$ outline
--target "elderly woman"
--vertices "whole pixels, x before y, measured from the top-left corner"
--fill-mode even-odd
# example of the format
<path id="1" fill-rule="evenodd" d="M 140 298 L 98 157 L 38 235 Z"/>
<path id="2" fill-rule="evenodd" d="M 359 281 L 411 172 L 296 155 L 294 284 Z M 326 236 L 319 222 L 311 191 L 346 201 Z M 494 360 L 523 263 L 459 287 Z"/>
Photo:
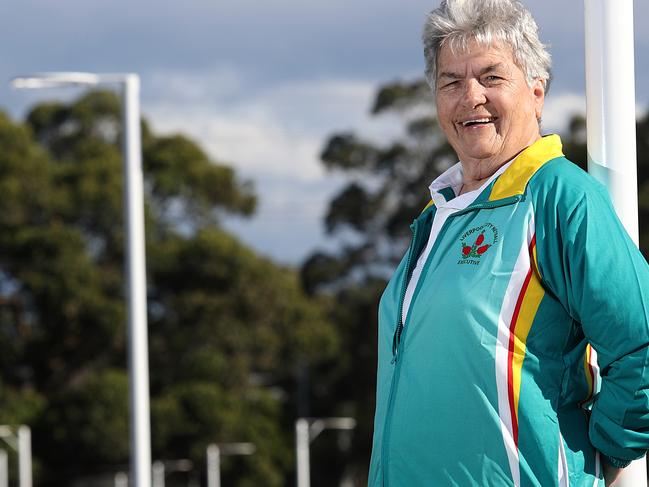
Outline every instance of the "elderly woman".
<path id="1" fill-rule="evenodd" d="M 550 77 L 550 57 L 538 37 L 538 28 L 529 12 L 516 0 L 447 0 L 429 15 L 423 38 L 428 80 L 435 94 L 439 123 L 460 161 L 430 184 L 432 202 L 414 222 L 412 245 L 385 290 L 380 306 L 377 399 L 369 486 L 395 487 L 438 486 L 601 485 L 605 469 L 610 479 L 649 447 L 649 267 L 618 222 L 604 188 L 563 157 L 560 137 L 540 135 L 540 119 Z"/>

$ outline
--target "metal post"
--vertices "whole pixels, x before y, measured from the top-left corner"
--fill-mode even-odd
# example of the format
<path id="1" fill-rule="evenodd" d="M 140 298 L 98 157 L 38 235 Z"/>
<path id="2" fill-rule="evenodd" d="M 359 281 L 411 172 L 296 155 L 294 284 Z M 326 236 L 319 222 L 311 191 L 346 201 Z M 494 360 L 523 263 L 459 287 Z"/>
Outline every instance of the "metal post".
<path id="1" fill-rule="evenodd" d="M 139 90 L 140 84 L 138 75 L 132 74 L 104 74 L 69 72 L 44 73 L 12 79 L 13 87 L 38 89 L 74 85 L 94 86 L 107 83 L 120 85 L 122 89 L 123 117 L 124 200 L 126 297 L 127 301 L 130 412 L 131 479 L 135 487 L 151 487 L 150 426 L 146 285 L 143 179 L 142 175 Z"/>
<path id="2" fill-rule="evenodd" d="M 585 0 L 587 124 L 588 165 L 590 173 L 607 186 L 618 215 L 630 236 L 638 244 L 638 208 L 635 100 L 633 0 Z"/>
<path id="3" fill-rule="evenodd" d="M 19 487 L 32 487 L 32 463 L 31 440 L 31 431 L 29 427 L 25 425 L 18 426 L 16 434 L 14 434 L 11 426 L 4 425 L 0 425 L 0 439 L 2 439 L 13 449 L 18 453 L 18 467 Z M 6 472 L 8 467 L 0 465 L 0 478 L 2 475 L 2 468 Z M 3 451 L 5 460 L 1 460 L 0 463 L 7 464 L 6 452 Z"/>
<path id="4" fill-rule="evenodd" d="M 140 115 L 139 96 L 139 76 L 131 74 L 126 74 L 123 81 L 123 106 L 124 128 L 123 146 L 124 164 L 124 215 L 126 226 L 126 238 L 125 243 L 129 336 L 129 358 L 131 413 L 131 474 L 135 487 L 150 487 L 151 481 L 148 352 L 146 292 L 145 238 L 144 219 L 143 181 L 141 159 Z"/>
<path id="5" fill-rule="evenodd" d="M 310 470 L 309 447 L 310 439 L 309 428 L 309 424 L 308 420 L 304 418 L 300 418 L 295 422 L 297 473 L 297 487 L 310 487 Z"/>
<path id="6" fill-rule="evenodd" d="M 218 445 L 214 444 L 210 444 L 207 449 L 207 487 L 221 487 L 220 476 L 220 450 Z"/>
<path id="7" fill-rule="evenodd" d="M 206 456 L 207 456 L 207 481 L 208 487 L 221 487 L 220 472 L 220 460 L 222 455 L 252 455 L 256 450 L 254 443 L 244 442 L 236 442 L 234 443 L 230 443 L 212 444 L 208 445 Z"/>
<path id="8" fill-rule="evenodd" d="M 0 487 L 8 487 L 8 456 L 6 451 L 0 448 Z"/>
<path id="9" fill-rule="evenodd" d="M 326 418 L 298 418 L 295 423 L 297 468 L 296 470 L 297 480 L 297 487 L 310 487 L 310 456 L 309 447 L 311 442 L 321 433 L 326 429 L 351 430 L 356 427 L 356 419 L 348 417 L 330 417 Z"/>
<path id="10" fill-rule="evenodd" d="M 19 471 L 19 487 L 32 487 L 32 463 L 31 440 L 31 431 L 29 427 L 24 425 L 18 427 L 17 435 L 18 441 Z"/>
<path id="11" fill-rule="evenodd" d="M 637 245 L 639 240 L 638 215 L 636 135 L 635 100 L 633 0 L 585 0 L 587 123 L 588 168 L 591 174 L 607 186 L 617 213 L 627 232 Z M 647 485 L 646 461 L 644 457 L 635 461 L 625 469 L 615 487 L 632 487 Z"/>
<path id="12" fill-rule="evenodd" d="M 152 465 L 152 487 L 165 487 L 165 464 L 161 461 L 155 461 Z"/>
<path id="13" fill-rule="evenodd" d="M 126 473 L 122 472 L 117 472 L 114 477 L 114 487 L 128 487 L 128 477 Z"/>

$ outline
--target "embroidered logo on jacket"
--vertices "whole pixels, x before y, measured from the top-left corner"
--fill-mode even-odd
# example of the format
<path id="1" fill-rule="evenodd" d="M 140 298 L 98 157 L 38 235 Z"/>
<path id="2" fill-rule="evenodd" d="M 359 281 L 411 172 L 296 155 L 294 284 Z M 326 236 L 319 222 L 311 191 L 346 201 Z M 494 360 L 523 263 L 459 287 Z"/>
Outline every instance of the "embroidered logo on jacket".
<path id="1" fill-rule="evenodd" d="M 463 234 L 460 239 L 461 249 L 461 257 L 457 264 L 479 265 L 482 257 L 491 247 L 497 243 L 499 235 L 496 227 L 489 222 L 484 225 L 470 229 Z"/>

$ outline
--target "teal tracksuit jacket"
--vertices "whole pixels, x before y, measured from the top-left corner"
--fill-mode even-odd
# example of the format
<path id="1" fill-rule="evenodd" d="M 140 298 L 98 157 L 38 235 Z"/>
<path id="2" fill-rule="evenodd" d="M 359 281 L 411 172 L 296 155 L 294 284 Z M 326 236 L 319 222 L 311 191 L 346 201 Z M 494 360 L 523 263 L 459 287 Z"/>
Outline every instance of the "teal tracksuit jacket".
<path id="1" fill-rule="evenodd" d="M 447 219 L 422 271 L 404 326 L 400 319 L 406 285 L 420 252 L 427 242 L 435 209 L 431 203 L 414 222 L 412 243 L 385 290 L 380 302 L 377 399 L 369 483 L 370 487 L 465 486 L 603 486 L 601 459 L 620 466 L 642 455 L 649 447 L 649 266 L 617 220 L 604 187 L 563 157 L 559 136 L 546 136 L 525 150 L 472 204 Z"/>

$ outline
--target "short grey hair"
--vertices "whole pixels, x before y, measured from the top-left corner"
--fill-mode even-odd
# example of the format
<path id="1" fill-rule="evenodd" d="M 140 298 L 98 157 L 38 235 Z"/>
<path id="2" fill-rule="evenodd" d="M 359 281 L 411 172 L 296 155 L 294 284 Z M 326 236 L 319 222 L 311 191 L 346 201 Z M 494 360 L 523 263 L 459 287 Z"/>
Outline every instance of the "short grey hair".
<path id="1" fill-rule="evenodd" d="M 538 38 L 538 27 L 531 14 L 518 0 L 444 0 L 439 7 L 430 13 L 425 24 L 422 38 L 423 42 L 426 67 L 425 72 L 427 81 L 432 89 L 436 91 L 437 61 L 441 48 L 446 45 L 455 50 L 467 49 L 470 41 L 474 40 L 479 44 L 488 46 L 498 43 L 511 47 L 514 62 L 525 73 L 528 85 L 532 86 L 535 80 L 539 79 L 543 80 L 547 94 L 551 79 L 551 57 L 546 47 Z"/>

